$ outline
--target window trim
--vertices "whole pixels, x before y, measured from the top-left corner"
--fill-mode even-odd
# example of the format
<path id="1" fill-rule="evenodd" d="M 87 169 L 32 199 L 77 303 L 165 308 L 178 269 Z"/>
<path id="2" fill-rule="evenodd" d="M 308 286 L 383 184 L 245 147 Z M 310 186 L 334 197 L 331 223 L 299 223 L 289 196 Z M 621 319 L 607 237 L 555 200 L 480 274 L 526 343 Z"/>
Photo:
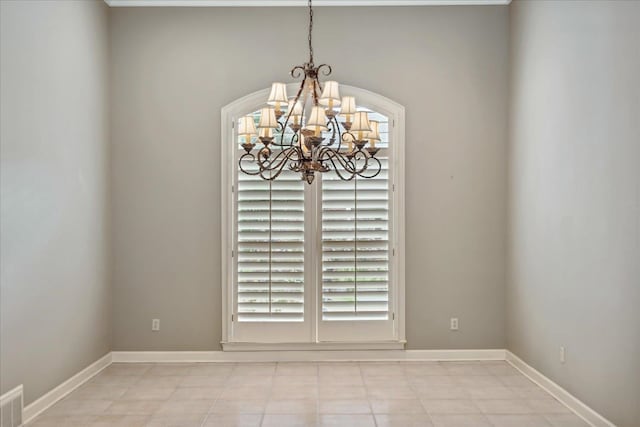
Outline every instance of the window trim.
<path id="1" fill-rule="evenodd" d="M 261 107 L 270 92 L 268 87 L 238 99 L 223 107 L 221 111 L 221 138 L 220 142 L 221 158 L 221 244 L 222 340 L 223 350 L 233 350 L 241 347 L 245 350 L 251 349 L 251 342 L 238 347 L 239 342 L 233 340 L 232 334 L 233 280 L 234 271 L 233 234 L 235 229 L 234 212 L 234 175 L 236 168 L 236 146 L 230 143 L 234 137 L 234 127 L 238 118 Z M 395 285 L 395 295 L 392 312 L 395 316 L 396 324 L 395 339 L 392 343 L 406 343 L 405 324 L 405 165 L 405 111 L 403 106 L 383 96 L 367 90 L 347 85 L 341 85 L 342 91 L 356 97 L 359 105 L 380 113 L 388 117 L 390 123 L 389 132 L 393 142 L 390 148 L 393 162 L 392 177 L 392 192 L 393 216 L 391 228 L 393 232 L 392 246 L 394 253 L 390 261 L 393 265 L 393 273 L 389 280 Z M 388 348 L 389 342 L 372 342 L 366 345 L 368 349 Z M 353 347 L 353 343 L 345 342 L 332 345 L 333 349 L 342 347 L 346 349 Z M 287 85 L 288 93 L 294 93 L 297 89 L 297 83 Z M 308 348 L 320 343 L 300 343 L 301 348 Z M 261 343 L 255 343 L 254 349 L 260 349 Z"/>

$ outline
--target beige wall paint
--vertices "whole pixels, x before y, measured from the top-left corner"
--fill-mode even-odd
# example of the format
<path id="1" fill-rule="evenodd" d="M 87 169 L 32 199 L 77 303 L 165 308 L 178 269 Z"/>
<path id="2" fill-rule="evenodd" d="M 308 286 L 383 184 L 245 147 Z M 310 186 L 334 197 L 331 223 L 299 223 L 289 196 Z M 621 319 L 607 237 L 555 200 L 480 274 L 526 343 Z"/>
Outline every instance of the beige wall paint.
<path id="1" fill-rule="evenodd" d="M 512 62 L 510 154 L 510 272 L 508 282 L 508 348 L 620 427 L 640 426 L 640 249 L 640 70 L 640 1 L 516 1 L 511 7 Z M 559 363 L 559 346 L 566 346 L 566 364 Z"/>
<path id="2" fill-rule="evenodd" d="M 0 325 L 1 393 L 24 383 L 26 405 L 108 352 L 111 344 L 111 290 L 109 281 L 108 238 L 108 54 L 108 9 L 102 1 L 1 1 L 0 5 L 1 25 L 0 47 L 1 139 L 0 292 Z"/>
<path id="3" fill-rule="evenodd" d="M 306 60 L 306 12 L 304 8 L 123 8 L 111 10 L 113 136 L 114 322 L 114 350 L 218 350 L 221 336 L 220 211 L 220 108 L 229 102 L 279 81 L 289 82 L 288 69 Z M 407 237 L 407 335 L 409 348 L 504 348 L 504 282 L 505 260 L 507 86 L 508 66 L 508 7 L 316 8 L 314 37 L 316 61 L 333 64 L 336 80 L 380 93 L 407 107 L 406 219 Z M 460 317 L 460 332 L 449 332 L 449 317 Z M 151 318 L 161 318 L 162 331 L 151 333 Z"/>

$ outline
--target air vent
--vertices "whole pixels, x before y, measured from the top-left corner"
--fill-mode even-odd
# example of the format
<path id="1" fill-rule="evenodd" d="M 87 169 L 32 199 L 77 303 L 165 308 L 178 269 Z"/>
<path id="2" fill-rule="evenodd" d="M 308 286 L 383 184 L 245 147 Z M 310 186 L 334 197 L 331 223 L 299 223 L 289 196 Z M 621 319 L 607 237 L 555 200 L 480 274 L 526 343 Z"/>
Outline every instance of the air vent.
<path id="1" fill-rule="evenodd" d="M 23 405 L 23 387 L 21 385 L 1 396 L 0 397 L 0 427 L 20 427 L 23 425 L 22 421 Z"/>

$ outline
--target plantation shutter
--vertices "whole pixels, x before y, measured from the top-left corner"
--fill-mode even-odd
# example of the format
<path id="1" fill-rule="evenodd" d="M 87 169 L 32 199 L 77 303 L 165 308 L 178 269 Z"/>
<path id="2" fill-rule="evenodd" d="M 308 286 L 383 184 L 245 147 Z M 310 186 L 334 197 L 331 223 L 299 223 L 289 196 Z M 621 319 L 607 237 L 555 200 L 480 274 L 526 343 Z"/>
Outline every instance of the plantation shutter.
<path id="1" fill-rule="evenodd" d="M 275 181 L 266 181 L 259 177 L 240 172 L 238 176 L 237 201 L 237 314 L 239 322 L 304 321 L 304 186 L 299 174 L 285 169 Z"/>
<path id="2" fill-rule="evenodd" d="M 381 161 L 382 169 L 379 175 L 374 178 L 355 178 L 349 181 L 343 181 L 334 173 L 325 173 L 322 178 L 322 320 L 386 320 L 389 316 L 389 162 L 386 154 L 388 125 L 386 117 L 373 113 L 372 118 L 380 121 L 381 137 L 381 150 L 376 157 Z"/>

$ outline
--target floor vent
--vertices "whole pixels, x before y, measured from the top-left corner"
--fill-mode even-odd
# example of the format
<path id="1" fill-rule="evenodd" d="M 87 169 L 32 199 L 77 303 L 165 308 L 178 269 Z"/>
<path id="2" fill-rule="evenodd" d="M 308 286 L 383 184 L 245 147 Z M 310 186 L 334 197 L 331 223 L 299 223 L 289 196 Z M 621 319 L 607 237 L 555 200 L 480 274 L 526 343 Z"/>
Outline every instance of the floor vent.
<path id="1" fill-rule="evenodd" d="M 1 396 L 0 397 L 0 427 L 20 427 L 24 424 L 22 423 L 23 405 L 23 387 L 21 385 Z"/>

